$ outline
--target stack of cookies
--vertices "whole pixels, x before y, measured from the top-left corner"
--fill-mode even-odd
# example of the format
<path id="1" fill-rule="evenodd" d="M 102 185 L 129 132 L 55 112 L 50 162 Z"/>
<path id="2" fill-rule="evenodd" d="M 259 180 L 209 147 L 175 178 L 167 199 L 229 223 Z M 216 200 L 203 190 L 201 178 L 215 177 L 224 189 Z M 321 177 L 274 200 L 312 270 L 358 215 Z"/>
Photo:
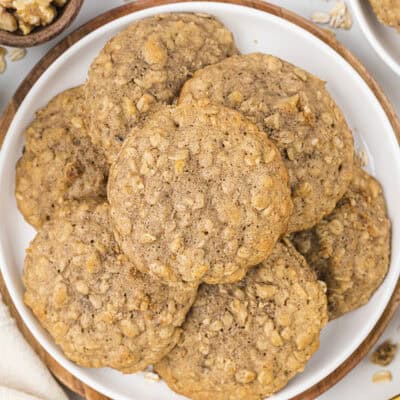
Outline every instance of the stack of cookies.
<path id="1" fill-rule="evenodd" d="M 193 399 L 261 399 L 275 393 L 303 368 L 318 348 L 320 332 L 326 323 L 366 303 L 384 279 L 390 258 L 390 225 L 380 184 L 361 169 L 360 163 L 354 156 L 353 137 L 342 114 L 320 79 L 289 63 L 267 54 L 240 55 L 229 30 L 209 14 L 164 14 L 137 21 L 109 41 L 91 65 L 86 84 L 58 95 L 39 113 L 25 132 L 26 144 L 16 172 L 16 198 L 21 213 L 38 231 L 27 252 L 24 267 L 25 301 L 68 358 L 85 367 L 111 367 L 125 373 L 134 373 L 152 366 L 173 390 Z"/>

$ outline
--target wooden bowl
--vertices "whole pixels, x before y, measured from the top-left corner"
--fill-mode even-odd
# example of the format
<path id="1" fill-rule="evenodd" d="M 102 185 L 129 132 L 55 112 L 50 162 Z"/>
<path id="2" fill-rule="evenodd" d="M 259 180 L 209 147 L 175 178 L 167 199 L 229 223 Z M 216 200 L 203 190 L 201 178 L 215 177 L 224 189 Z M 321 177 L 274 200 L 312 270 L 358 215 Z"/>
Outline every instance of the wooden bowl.
<path id="1" fill-rule="evenodd" d="M 15 47 L 23 47 L 21 48 L 32 47 L 47 42 L 59 34 L 70 25 L 77 15 L 83 3 L 83 0 L 69 0 L 67 4 L 61 9 L 53 22 L 46 26 L 37 28 L 27 35 L 23 35 L 20 33 L 16 33 L 0 30 L 0 44 Z"/>
<path id="2" fill-rule="evenodd" d="M 47 53 L 24 80 L 9 103 L 0 120 L 0 146 L 21 103 L 32 87 L 45 71 L 72 45 L 91 32 L 116 19 L 137 11 L 154 6 L 176 2 L 182 2 L 187 0 L 139 0 L 108 11 L 88 22 L 68 36 Z M 257 9 L 285 19 L 306 30 L 323 41 L 339 54 L 355 69 L 375 95 L 377 100 L 383 108 L 400 144 L 400 123 L 393 107 L 376 81 L 359 60 L 330 33 L 318 27 L 309 21 L 281 7 L 267 3 L 262 0 L 213 0 L 220 2 L 227 2 Z M 334 385 L 356 366 L 378 340 L 400 303 L 400 281 L 393 292 L 392 296 L 380 318 L 374 327 L 358 348 L 334 371 L 304 392 L 290 400 L 313 400 Z M 98 393 L 64 368 L 43 348 L 28 329 L 16 308 L 0 273 L 0 291 L 6 304 L 10 307 L 10 311 L 16 320 L 19 328 L 25 337 L 54 375 L 59 380 L 72 390 L 88 400 L 109 400 L 106 396 Z"/>

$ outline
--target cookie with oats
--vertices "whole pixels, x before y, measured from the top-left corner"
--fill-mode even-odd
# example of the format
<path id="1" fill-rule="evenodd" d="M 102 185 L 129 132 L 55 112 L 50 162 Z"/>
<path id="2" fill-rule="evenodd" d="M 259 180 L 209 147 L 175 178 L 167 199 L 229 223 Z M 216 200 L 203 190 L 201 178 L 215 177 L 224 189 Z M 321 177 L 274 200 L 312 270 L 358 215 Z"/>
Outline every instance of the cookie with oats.
<path id="1" fill-rule="evenodd" d="M 344 118 L 325 87 L 325 83 L 309 73 L 287 62 L 266 54 L 256 53 L 240 56 L 235 56 L 196 72 L 193 78 L 186 82 L 181 92 L 179 103 L 186 103 L 203 98 L 208 98 L 215 102 L 238 110 L 258 125 L 278 147 L 288 169 L 294 209 L 288 228 L 289 232 L 299 231 L 311 227 L 334 209 L 336 202 L 343 196 L 351 179 L 353 158 L 353 138 Z"/>
<path id="2" fill-rule="evenodd" d="M 314 273 L 303 258 L 287 240 L 277 244 L 269 258 L 256 268 L 251 270 L 243 280 L 235 284 L 215 285 L 201 285 L 196 300 L 184 323 L 182 336 L 177 346 L 155 366 L 155 370 L 173 390 L 195 400 L 223 400 L 227 399 L 244 400 L 260 400 L 283 388 L 290 379 L 303 370 L 306 363 L 318 348 L 320 332 L 327 322 L 327 308 L 325 291 L 325 285 L 317 280 Z"/>
<path id="3" fill-rule="evenodd" d="M 320 279 L 326 282 L 327 288 L 330 319 L 336 318 L 367 303 L 370 298 L 382 282 L 388 270 L 390 254 L 391 223 L 387 216 L 385 201 L 380 184 L 359 167 L 355 166 L 354 176 L 351 184 L 345 195 L 339 202 L 333 212 L 310 230 L 295 234 L 293 239 L 296 247 L 305 257 L 311 266 L 317 273 Z"/>
<path id="4" fill-rule="evenodd" d="M 281 234 L 285 231 L 292 208 L 286 168 L 275 145 L 253 124 L 235 110 L 205 103 L 166 107 L 149 117 L 142 128 L 134 130 L 125 142 L 115 164 L 111 168 L 108 189 L 108 198 L 111 205 L 111 218 L 115 234 L 122 250 L 141 271 L 152 273 L 166 282 L 193 281 L 200 280 L 210 283 L 222 283 L 240 280 L 251 266 L 256 265 L 267 257 Z"/>
<path id="5" fill-rule="evenodd" d="M 105 198 L 108 173 L 108 164 L 102 150 L 93 145 L 87 133 L 84 116 L 85 112 L 83 90 L 81 86 L 68 90 L 56 96 L 42 109 L 37 112 L 34 120 L 25 132 L 25 146 L 23 154 L 16 165 L 16 197 L 18 208 L 29 223 L 38 229 L 47 221 L 51 219 L 56 208 L 66 200 L 76 200 L 92 198 Z"/>
<path id="6" fill-rule="evenodd" d="M 26 289 L 24 300 L 42 325 L 50 334 L 68 358 L 80 365 L 94 368 L 111 367 L 126 373 L 136 372 L 159 360 L 175 346 L 181 331 L 179 327 L 195 298 L 197 286 L 188 284 L 177 287 L 170 287 L 138 271 L 120 252 L 110 229 L 108 203 L 81 202 L 72 204 L 72 209 L 64 206 L 59 209 L 55 218 L 44 225 L 28 248 L 24 265 L 23 280 Z"/>
<path id="7" fill-rule="evenodd" d="M 384 24 L 396 28 L 400 33 L 400 0 L 369 0 L 374 12 L 377 16 L 380 21 Z"/>
<path id="8" fill-rule="evenodd" d="M 111 39 L 91 65 L 86 88 L 87 101 L 89 106 L 90 132 L 93 142 L 99 145 L 103 148 L 110 163 L 114 161 L 125 138 L 133 127 L 137 125 L 160 104 L 171 104 L 176 97 L 182 85 L 195 70 L 216 62 L 237 53 L 232 34 L 215 18 L 207 14 L 173 13 L 154 16 L 137 21 Z"/>

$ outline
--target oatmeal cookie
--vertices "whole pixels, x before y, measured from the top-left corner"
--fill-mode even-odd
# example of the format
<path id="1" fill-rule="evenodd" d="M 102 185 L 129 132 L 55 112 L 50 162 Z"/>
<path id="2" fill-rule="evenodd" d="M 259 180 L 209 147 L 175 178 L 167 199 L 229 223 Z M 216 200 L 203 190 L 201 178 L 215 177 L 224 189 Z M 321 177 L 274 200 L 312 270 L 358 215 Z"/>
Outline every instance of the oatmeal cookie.
<path id="1" fill-rule="evenodd" d="M 155 365 L 155 370 L 173 390 L 195 400 L 224 400 L 228 399 L 243 400 L 260 400 L 283 388 L 291 378 L 303 370 L 306 363 L 318 348 L 320 331 L 327 322 L 327 308 L 324 284 L 316 280 L 315 275 L 304 259 L 287 240 L 277 244 L 269 258 L 256 268 L 251 270 L 243 280 L 235 284 L 217 285 L 201 285 L 195 302 L 185 321 L 181 338 L 177 346 L 168 355 Z"/>
<path id="2" fill-rule="evenodd" d="M 374 12 L 378 18 L 383 24 L 396 28 L 400 33 L 400 0 L 370 0 Z"/>
<path id="3" fill-rule="evenodd" d="M 359 167 L 354 166 L 354 176 L 351 184 L 345 195 L 339 202 L 333 212 L 310 230 L 295 234 L 293 239 L 296 247 L 304 256 L 317 273 L 320 279 L 326 282 L 327 288 L 330 319 L 336 318 L 366 303 L 380 285 L 386 274 L 389 266 L 391 233 L 390 222 L 387 216 L 385 202 L 380 184 Z"/>
<path id="4" fill-rule="evenodd" d="M 334 209 L 336 203 L 343 195 L 351 179 L 353 156 L 353 139 L 342 114 L 325 88 L 325 83 L 305 71 L 275 57 L 258 53 L 241 56 L 235 56 L 196 72 L 193 78 L 186 82 L 180 96 L 180 103 L 188 103 L 194 100 L 206 97 L 217 103 L 236 109 L 256 123 L 261 130 L 265 131 L 279 149 L 288 169 L 294 209 L 289 225 L 289 232 L 299 231 L 311 227 Z"/>
<path id="5" fill-rule="evenodd" d="M 142 272 L 150 272 L 166 282 L 203 280 L 208 283 L 220 283 L 233 282 L 241 279 L 249 267 L 256 265 L 268 256 L 280 235 L 285 231 L 292 208 L 286 168 L 275 145 L 253 124 L 235 110 L 205 103 L 176 106 L 169 106 L 153 114 L 140 129 L 135 129 L 125 142 L 116 162 L 111 169 L 107 195 L 111 205 L 111 217 L 116 237 L 123 251 Z"/>
<path id="6" fill-rule="evenodd" d="M 196 295 L 197 286 L 188 284 L 177 287 L 169 287 L 138 271 L 119 251 L 109 226 L 109 207 L 107 203 L 82 202 L 73 204 L 73 208 L 61 207 L 54 219 L 44 225 L 28 248 L 24 265 L 23 280 L 26 290 L 24 299 L 42 325 L 52 336 L 68 358 L 80 365 L 95 368 L 108 366 L 126 373 L 136 372 L 157 361 L 172 349 L 180 336 L 180 327 Z"/>
<path id="7" fill-rule="evenodd" d="M 182 84 L 196 70 L 237 53 L 232 34 L 214 17 L 204 14 L 177 13 L 158 15 L 137 21 L 109 41 L 91 66 L 86 87 L 86 92 L 91 124 L 90 134 L 94 143 L 103 147 L 109 161 L 114 162 L 123 141 L 132 128 L 137 125 L 160 104 L 171 104 L 178 94 Z"/>
<path id="8" fill-rule="evenodd" d="M 46 107 L 38 111 L 34 120 L 25 132 L 25 146 L 23 154 L 17 163 L 16 172 L 16 198 L 19 209 L 27 221 L 38 229 L 51 218 L 56 208 L 65 200 L 75 200 L 91 198 L 105 198 L 108 173 L 108 165 L 102 150 L 93 145 L 87 133 L 84 118 L 84 100 L 82 87 L 77 87 L 63 92 L 51 100 Z"/>

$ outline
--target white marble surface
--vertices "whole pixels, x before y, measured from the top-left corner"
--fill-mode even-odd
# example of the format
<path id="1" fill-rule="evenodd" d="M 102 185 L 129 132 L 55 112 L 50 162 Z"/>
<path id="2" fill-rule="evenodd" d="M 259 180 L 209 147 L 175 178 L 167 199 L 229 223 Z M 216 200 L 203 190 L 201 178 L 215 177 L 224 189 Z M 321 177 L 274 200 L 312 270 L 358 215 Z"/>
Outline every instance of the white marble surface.
<path id="1" fill-rule="evenodd" d="M 376 384 L 371 382 L 372 375 L 381 368 L 370 363 L 367 357 L 349 374 L 338 384 L 321 397 L 320 400 L 346 400 L 352 398 L 366 400 L 385 400 L 400 392 L 400 353 L 388 368 L 393 374 L 393 382 Z M 338 39 L 351 49 L 354 53 L 366 66 L 381 85 L 400 114 L 400 77 L 396 75 L 384 64 L 364 37 L 356 21 L 354 21 L 352 29 L 348 31 L 336 30 Z M 9 62 L 5 73 L 0 75 L 0 112 L 3 111 L 8 101 L 22 80 L 44 53 L 61 39 L 58 38 L 47 44 L 28 50 L 28 54 L 23 60 L 13 63 Z M 73 30 L 91 18 L 111 8 L 124 4 L 124 0 L 86 0 L 78 17 L 65 34 Z M 310 16 L 313 11 L 329 10 L 335 0 L 268 0 L 292 10 L 306 17 Z M 400 342 L 400 311 L 398 311 L 389 327 L 388 327 L 381 340 L 388 338 L 396 342 Z M 77 396 L 71 394 L 71 399 L 78 400 Z M 350 7 L 353 0 L 346 0 Z"/>

